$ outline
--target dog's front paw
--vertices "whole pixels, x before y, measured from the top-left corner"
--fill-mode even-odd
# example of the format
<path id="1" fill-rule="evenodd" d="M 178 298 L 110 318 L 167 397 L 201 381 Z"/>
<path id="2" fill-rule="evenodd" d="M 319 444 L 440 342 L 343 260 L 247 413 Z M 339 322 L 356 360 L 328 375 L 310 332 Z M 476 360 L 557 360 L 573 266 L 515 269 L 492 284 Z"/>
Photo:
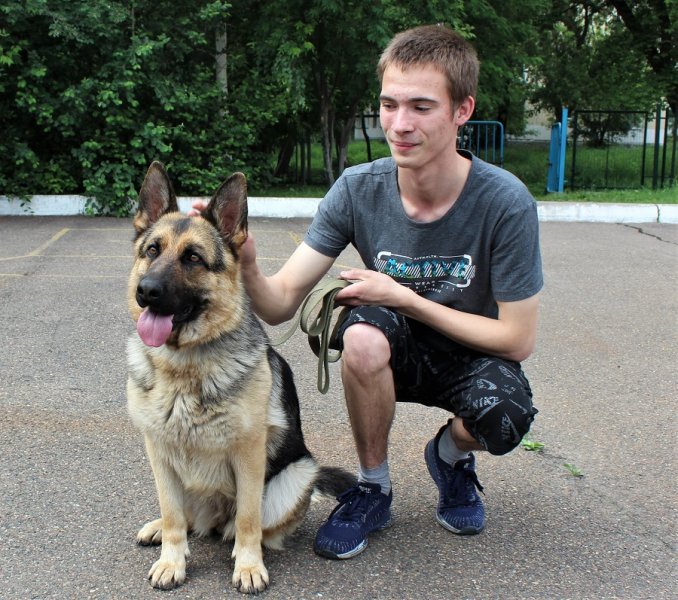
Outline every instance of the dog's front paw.
<path id="1" fill-rule="evenodd" d="M 155 588 L 166 590 L 172 589 L 184 583 L 186 576 L 186 560 L 170 561 L 162 558 L 155 562 L 148 574 L 151 585 Z"/>
<path id="2" fill-rule="evenodd" d="M 146 546 L 153 545 L 159 545 L 162 541 L 162 519 L 156 519 L 145 524 L 139 531 L 136 539 L 138 544 Z"/>
<path id="3" fill-rule="evenodd" d="M 234 587 L 243 593 L 255 594 L 264 591 L 268 586 L 269 582 L 269 578 L 267 570 L 262 561 L 258 564 L 249 566 L 239 566 L 236 560 L 236 566 L 234 571 L 232 580 Z"/>

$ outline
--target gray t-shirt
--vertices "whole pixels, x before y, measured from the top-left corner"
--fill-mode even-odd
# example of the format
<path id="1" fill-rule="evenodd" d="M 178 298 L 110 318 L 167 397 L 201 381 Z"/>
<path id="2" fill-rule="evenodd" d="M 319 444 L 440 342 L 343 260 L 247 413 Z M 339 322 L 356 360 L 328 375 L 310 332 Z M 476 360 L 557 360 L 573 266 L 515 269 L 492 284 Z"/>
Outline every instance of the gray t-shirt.
<path id="1" fill-rule="evenodd" d="M 496 318 L 498 314 L 496 301 L 518 301 L 534 296 L 543 286 L 536 202 L 522 182 L 508 172 L 461 151 L 473 161 L 468 179 L 457 201 L 445 215 L 432 222 L 422 223 L 411 220 L 404 211 L 397 183 L 397 166 L 391 157 L 346 169 L 321 202 L 317 213 L 305 236 L 305 243 L 325 256 L 337 257 L 350 242 L 357 250 L 367 268 L 387 274 L 423 297 L 465 312 Z"/>

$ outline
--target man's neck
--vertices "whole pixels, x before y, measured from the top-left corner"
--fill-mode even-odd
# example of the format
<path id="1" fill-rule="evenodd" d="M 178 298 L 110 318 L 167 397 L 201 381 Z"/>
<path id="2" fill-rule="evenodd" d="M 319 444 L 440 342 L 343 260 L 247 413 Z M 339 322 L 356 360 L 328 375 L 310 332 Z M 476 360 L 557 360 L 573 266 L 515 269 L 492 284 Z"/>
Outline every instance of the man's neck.
<path id="1" fill-rule="evenodd" d="M 405 212 L 411 219 L 421 222 L 430 222 L 439 219 L 451 209 L 459 197 L 467 180 L 471 167 L 471 160 L 455 152 L 446 163 L 428 165 L 419 169 L 398 168 L 398 181 L 401 199 Z"/>

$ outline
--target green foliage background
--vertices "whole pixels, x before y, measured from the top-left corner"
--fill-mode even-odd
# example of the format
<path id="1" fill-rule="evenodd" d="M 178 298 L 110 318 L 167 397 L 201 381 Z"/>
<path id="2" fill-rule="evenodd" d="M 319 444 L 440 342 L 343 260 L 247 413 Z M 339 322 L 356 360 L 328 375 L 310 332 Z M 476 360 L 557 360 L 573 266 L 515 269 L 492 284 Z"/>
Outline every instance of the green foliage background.
<path id="1" fill-rule="evenodd" d="M 548 40 L 559 42 L 559 53 L 575 48 L 592 71 L 605 64 L 620 63 L 615 76 L 588 93 L 578 90 L 577 101 L 584 105 L 588 96 L 600 103 L 613 96 L 629 108 L 639 108 L 666 89 L 662 79 L 654 79 L 641 54 L 609 8 L 597 11 L 598 19 L 609 20 L 611 35 L 582 36 L 581 7 L 592 3 L 555 0 L 375 0 L 369 3 L 352 0 L 237 0 L 180 0 L 164 3 L 137 0 L 4 0 L 0 7 L 0 194 L 25 197 L 35 194 L 79 193 L 89 196 L 91 213 L 126 215 L 148 164 L 155 159 L 167 163 L 181 195 L 204 194 L 230 173 L 240 169 L 261 186 L 282 181 L 289 175 L 289 159 L 300 142 L 319 141 L 323 148 L 326 184 L 345 166 L 353 119 L 361 110 L 374 106 L 378 91 L 374 69 L 381 49 L 395 32 L 422 23 L 446 22 L 474 41 L 483 64 L 475 119 L 501 119 L 509 133 L 519 133 L 524 128 L 526 99 L 557 112 L 571 90 L 559 79 L 549 83 L 548 75 L 559 65 Z M 216 73 L 217 41 L 226 41 L 226 69 Z M 587 80 L 573 75 L 570 80 L 585 90 Z M 625 73 L 633 78 L 633 85 L 623 85 Z"/>

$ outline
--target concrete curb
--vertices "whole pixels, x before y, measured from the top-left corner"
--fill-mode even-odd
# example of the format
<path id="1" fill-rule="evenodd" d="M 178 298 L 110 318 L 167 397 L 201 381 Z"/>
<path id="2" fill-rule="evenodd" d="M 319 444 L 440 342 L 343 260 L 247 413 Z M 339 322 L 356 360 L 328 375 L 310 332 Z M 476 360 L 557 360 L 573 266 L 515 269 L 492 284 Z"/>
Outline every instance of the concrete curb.
<path id="1" fill-rule="evenodd" d="M 539 201 L 538 206 L 539 221 L 592 222 L 625 223 L 678 223 L 678 204 L 629 204 Z M 86 200 L 85 196 L 73 195 L 52 196 L 48 195 L 35 195 L 29 204 L 17 199 L 0 196 L 0 216 L 68 216 L 84 214 Z M 315 215 L 320 199 L 311 198 L 249 197 L 248 202 L 249 215 L 253 217 L 282 218 L 310 218 Z M 186 211 L 194 200 L 208 200 L 200 197 L 180 197 L 179 206 L 182 211 Z"/>
<path id="2" fill-rule="evenodd" d="M 538 213 L 540 221 L 602 222 L 615 223 L 678 223 L 678 205 L 668 204 L 632 204 L 557 202 L 542 201 L 538 203 Z"/>
<path id="3" fill-rule="evenodd" d="M 0 216 L 69 216 L 85 214 L 86 197 L 79 195 L 34 195 L 29 203 L 18 199 L 0 195 Z M 287 218 L 309 218 L 315 215 L 320 198 L 303 198 L 249 197 L 248 202 L 248 212 L 251 217 Z M 209 201 L 207 197 L 179 197 L 178 201 L 180 209 L 185 212 L 190 208 L 192 201 L 197 200 Z"/>

